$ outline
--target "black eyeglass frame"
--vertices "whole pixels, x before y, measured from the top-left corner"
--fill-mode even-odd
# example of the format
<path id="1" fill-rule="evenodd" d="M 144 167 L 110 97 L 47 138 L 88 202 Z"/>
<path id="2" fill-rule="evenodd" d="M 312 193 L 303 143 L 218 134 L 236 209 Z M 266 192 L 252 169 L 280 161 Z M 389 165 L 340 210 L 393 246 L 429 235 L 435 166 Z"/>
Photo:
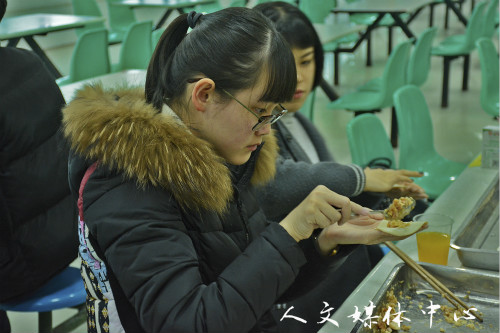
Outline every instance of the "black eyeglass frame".
<path id="1" fill-rule="evenodd" d="M 254 131 L 254 132 L 259 130 L 264 126 L 268 124 L 272 124 L 276 122 L 277 121 L 288 112 L 281 104 L 278 104 L 279 106 L 282 110 L 277 113 L 265 116 L 260 116 L 254 112 L 235 97 L 230 93 L 224 89 L 221 90 L 248 111 L 254 115 L 258 120 L 257 124 L 252 127 L 252 131 Z"/>

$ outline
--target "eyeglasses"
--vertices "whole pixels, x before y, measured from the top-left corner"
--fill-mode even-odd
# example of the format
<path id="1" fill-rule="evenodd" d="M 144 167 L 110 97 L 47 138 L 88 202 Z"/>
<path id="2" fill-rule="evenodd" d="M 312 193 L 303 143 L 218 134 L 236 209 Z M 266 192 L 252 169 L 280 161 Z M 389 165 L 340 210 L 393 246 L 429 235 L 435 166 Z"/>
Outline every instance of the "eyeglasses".
<path id="1" fill-rule="evenodd" d="M 222 91 L 234 100 L 244 108 L 255 116 L 258 120 L 257 124 L 252 127 L 252 131 L 257 131 L 261 129 L 265 125 L 274 123 L 287 113 L 287 110 L 280 104 L 277 105 L 282 109 L 280 111 L 278 108 L 274 109 L 271 115 L 264 116 L 260 116 L 254 112 L 246 106 L 226 90 L 222 88 Z"/>

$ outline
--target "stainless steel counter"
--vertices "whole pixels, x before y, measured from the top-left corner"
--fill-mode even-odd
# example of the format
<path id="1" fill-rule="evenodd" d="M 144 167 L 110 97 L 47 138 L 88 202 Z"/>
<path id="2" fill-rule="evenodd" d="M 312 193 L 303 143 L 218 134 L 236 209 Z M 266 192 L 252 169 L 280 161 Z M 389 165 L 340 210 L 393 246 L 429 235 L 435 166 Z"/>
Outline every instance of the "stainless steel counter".
<path id="1" fill-rule="evenodd" d="M 484 169 L 480 167 L 467 168 L 450 187 L 428 208 L 427 212 L 438 212 L 451 216 L 454 220 L 452 239 L 460 231 L 463 224 L 471 220 L 494 188 L 499 186 L 499 172 L 495 169 Z M 348 333 L 354 328 L 355 324 L 350 316 L 355 312 L 355 305 L 362 313 L 365 306 L 368 306 L 395 266 L 403 261 L 391 252 L 386 255 L 343 304 L 330 318 L 338 323 L 338 328 L 328 321 L 317 333 Z M 396 244 L 413 259 L 418 260 L 416 236 L 414 235 Z M 450 249 L 448 266 L 455 267 L 462 267 L 455 250 Z"/>

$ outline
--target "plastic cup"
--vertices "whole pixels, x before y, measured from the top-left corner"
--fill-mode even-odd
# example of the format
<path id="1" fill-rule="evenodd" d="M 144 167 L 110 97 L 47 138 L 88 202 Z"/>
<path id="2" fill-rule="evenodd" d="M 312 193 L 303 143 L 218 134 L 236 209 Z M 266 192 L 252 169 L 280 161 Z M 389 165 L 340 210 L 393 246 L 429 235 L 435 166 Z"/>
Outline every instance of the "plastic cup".
<path id="1" fill-rule="evenodd" d="M 424 262 L 443 265 L 447 265 L 450 245 L 452 227 L 454 220 L 450 217 L 446 215 L 437 213 L 422 213 L 414 217 L 413 221 L 428 221 L 428 228 L 416 234 L 419 261 Z"/>

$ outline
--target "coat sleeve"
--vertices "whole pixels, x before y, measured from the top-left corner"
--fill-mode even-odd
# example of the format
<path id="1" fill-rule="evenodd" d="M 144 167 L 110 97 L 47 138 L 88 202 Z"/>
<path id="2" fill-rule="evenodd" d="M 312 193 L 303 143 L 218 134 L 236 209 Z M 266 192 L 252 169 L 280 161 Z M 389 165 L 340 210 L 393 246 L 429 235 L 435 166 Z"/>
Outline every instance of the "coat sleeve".
<path id="1" fill-rule="evenodd" d="M 321 162 L 314 164 L 286 159 L 280 156 L 277 161 L 277 167 L 276 176 L 273 181 L 262 187 L 257 188 L 257 198 L 267 217 L 271 220 L 276 221 L 280 221 L 292 210 L 318 185 L 323 185 L 335 192 L 341 195 L 352 197 L 358 195 L 363 191 L 365 184 L 365 176 L 363 171 L 359 166 L 352 164 L 345 165 L 334 162 Z"/>
<path id="2" fill-rule="evenodd" d="M 272 223 L 233 261 L 223 270 L 216 280 L 208 284 L 204 283 L 200 271 L 200 263 L 192 242 L 181 220 L 181 214 L 172 198 L 164 191 L 152 189 L 145 191 L 135 188 L 135 184 L 124 183 L 114 188 L 105 189 L 96 196 L 100 200 L 89 200 L 90 194 L 84 193 L 84 204 L 85 220 L 102 251 L 122 290 L 132 305 L 143 328 L 149 332 L 244 332 L 250 330 L 279 297 L 293 282 L 306 259 L 300 247 L 279 224 Z M 90 180 L 85 190 L 92 191 L 92 185 Z"/>

